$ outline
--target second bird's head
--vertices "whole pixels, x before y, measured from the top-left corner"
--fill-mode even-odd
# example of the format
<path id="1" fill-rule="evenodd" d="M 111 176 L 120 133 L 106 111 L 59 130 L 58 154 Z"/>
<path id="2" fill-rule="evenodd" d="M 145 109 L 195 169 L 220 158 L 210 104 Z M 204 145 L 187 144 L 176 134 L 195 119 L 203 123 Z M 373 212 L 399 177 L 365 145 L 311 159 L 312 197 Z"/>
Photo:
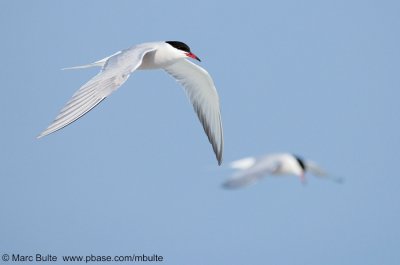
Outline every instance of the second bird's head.
<path id="1" fill-rule="evenodd" d="M 305 179 L 306 167 L 305 161 L 303 159 L 296 155 L 293 155 L 295 162 L 297 165 L 293 167 L 293 173 L 298 176 L 303 183 L 305 183 Z"/>
<path id="2" fill-rule="evenodd" d="M 178 41 L 166 41 L 166 43 L 167 43 L 179 51 L 182 52 L 185 57 L 189 57 L 195 59 L 199 61 L 201 61 L 195 54 L 190 51 L 190 47 L 186 44 L 182 42 Z"/>

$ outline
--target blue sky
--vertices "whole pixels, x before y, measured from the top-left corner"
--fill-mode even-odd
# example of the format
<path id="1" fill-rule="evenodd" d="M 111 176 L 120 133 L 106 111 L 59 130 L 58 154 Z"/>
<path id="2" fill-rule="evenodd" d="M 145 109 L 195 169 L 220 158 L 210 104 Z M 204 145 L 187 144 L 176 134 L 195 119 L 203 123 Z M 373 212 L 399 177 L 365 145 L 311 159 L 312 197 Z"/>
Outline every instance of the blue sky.
<path id="1" fill-rule="evenodd" d="M 250 1 L 232 3 L 209 1 L 84 1 L 1 1 L 0 6 L 2 96 L 0 100 L 0 159 L 0 210 L 0 253 L 71 255 L 106 255 L 155 254 L 164 255 L 164 264 L 392 264 L 399 260 L 400 180 L 397 168 L 400 156 L 399 95 L 400 29 L 399 1 L 286 1 L 270 2 Z M 214 79 L 220 96 L 225 138 L 224 166 L 218 167 L 210 145 L 183 91 L 175 81 L 162 71 L 143 71 L 135 73 L 118 91 L 82 119 L 59 132 L 39 140 L 35 138 L 51 121 L 79 86 L 96 74 L 97 70 L 59 71 L 64 67 L 89 63 L 138 43 L 160 40 L 180 40 L 188 44 Z M 317 161 L 333 174 L 344 177 L 346 181 L 341 185 L 309 177 L 308 185 L 303 186 L 296 177 L 268 178 L 254 186 L 238 191 L 225 191 L 219 186 L 231 173 L 226 166 L 226 162 L 250 155 L 260 155 L 272 152 L 293 152 Z"/>

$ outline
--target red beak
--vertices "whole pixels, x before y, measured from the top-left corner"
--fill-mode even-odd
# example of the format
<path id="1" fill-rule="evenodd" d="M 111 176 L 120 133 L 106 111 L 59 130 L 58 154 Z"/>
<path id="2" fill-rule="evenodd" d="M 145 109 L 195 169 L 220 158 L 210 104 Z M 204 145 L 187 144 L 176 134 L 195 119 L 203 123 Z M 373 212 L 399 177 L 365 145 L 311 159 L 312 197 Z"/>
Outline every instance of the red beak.
<path id="1" fill-rule="evenodd" d="M 306 180 L 304 172 L 300 175 L 300 179 L 302 183 L 302 184 L 306 184 L 307 181 Z"/>
<path id="2" fill-rule="evenodd" d="M 191 58 L 198 60 L 200 62 L 202 61 L 194 54 L 190 52 L 187 52 L 186 55 Z"/>

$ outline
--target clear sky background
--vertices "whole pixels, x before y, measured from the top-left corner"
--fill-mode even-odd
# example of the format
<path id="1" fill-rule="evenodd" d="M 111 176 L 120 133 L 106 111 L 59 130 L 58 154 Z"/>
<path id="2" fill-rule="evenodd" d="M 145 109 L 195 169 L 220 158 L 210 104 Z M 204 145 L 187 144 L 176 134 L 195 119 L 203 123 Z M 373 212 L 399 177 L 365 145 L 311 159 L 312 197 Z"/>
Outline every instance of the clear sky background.
<path id="1" fill-rule="evenodd" d="M 400 176 L 398 170 L 400 162 L 400 72 L 400 1 L 394 1 L 215 1 L 151 1 L 0 1 L 0 10 L 2 95 L 0 99 L 0 211 L 0 254 L 106 255 L 157 254 L 164 256 L 164 264 L 288 264 L 363 264 L 394 264 L 400 262 Z M 188 44 L 214 79 L 220 96 L 225 137 L 224 165 L 219 168 L 210 145 L 180 85 L 161 70 L 136 72 L 118 91 L 82 119 L 63 130 L 39 140 L 35 137 L 45 129 L 76 90 L 99 70 L 59 71 L 64 67 L 89 63 L 138 43 L 159 40 L 179 40 Z M 237 191 L 223 190 L 220 185 L 232 172 L 226 168 L 227 162 L 249 155 L 261 155 L 273 152 L 293 152 L 317 161 L 333 174 L 345 178 L 345 183 L 339 184 L 310 177 L 305 187 L 296 177 L 267 178 L 256 185 Z"/>

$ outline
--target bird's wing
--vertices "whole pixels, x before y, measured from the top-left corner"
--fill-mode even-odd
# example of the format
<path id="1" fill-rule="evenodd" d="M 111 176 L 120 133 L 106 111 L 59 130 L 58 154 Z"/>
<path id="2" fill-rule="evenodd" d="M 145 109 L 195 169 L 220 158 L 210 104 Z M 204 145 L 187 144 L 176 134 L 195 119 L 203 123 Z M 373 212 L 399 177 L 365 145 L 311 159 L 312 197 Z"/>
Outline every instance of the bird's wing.
<path id="1" fill-rule="evenodd" d="M 150 46 L 148 47 L 134 47 L 123 51 L 109 58 L 104 65 L 100 73 L 93 77 L 76 92 L 63 108 L 55 119 L 48 128 L 43 131 L 37 138 L 40 138 L 56 131 L 72 123 L 87 113 L 122 85 L 127 80 L 131 73 L 139 67 L 145 54 L 156 49 Z"/>
<path id="2" fill-rule="evenodd" d="M 322 177 L 327 175 L 327 173 L 315 162 L 310 160 L 306 160 L 308 161 L 305 161 L 305 167 L 306 171 L 307 171 L 313 174 L 313 175 Z"/>
<path id="3" fill-rule="evenodd" d="M 244 170 L 239 171 L 235 173 L 232 177 L 223 183 L 222 187 L 229 189 L 234 189 L 243 187 L 251 184 L 255 182 L 265 176 L 269 174 L 273 174 L 277 170 L 278 170 L 281 165 L 281 163 L 277 161 L 259 161 L 253 166 Z"/>
<path id="4" fill-rule="evenodd" d="M 344 182 L 344 178 L 339 176 L 336 176 L 329 174 L 320 167 L 317 163 L 313 161 L 308 160 L 306 161 L 305 162 L 306 170 L 308 171 L 314 175 L 321 178 L 331 180 L 338 183 L 342 183 Z"/>
<path id="5" fill-rule="evenodd" d="M 243 169 L 241 170 L 247 169 L 254 165 L 256 161 L 256 158 L 252 157 L 248 157 L 238 160 L 234 161 L 229 164 L 230 167 L 236 169 Z"/>
<path id="6" fill-rule="evenodd" d="M 223 144 L 223 131 L 220 112 L 219 98 L 213 81 L 207 71 L 195 64 L 185 59 L 164 68 L 166 72 L 173 76 L 178 82 L 182 84 L 185 89 L 186 93 L 192 104 L 201 122 L 215 153 L 219 166 L 222 162 Z"/>

